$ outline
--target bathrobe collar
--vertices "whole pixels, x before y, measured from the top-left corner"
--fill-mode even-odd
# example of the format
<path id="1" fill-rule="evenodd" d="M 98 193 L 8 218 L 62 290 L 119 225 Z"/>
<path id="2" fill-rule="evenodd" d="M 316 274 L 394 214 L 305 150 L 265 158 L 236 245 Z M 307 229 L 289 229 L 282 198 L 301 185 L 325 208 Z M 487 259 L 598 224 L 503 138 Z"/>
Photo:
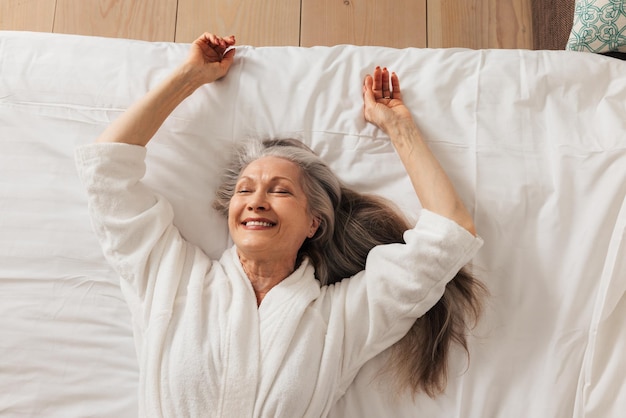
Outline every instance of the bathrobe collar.
<path id="1" fill-rule="evenodd" d="M 286 309 L 290 310 L 297 306 L 305 308 L 320 295 L 320 283 L 315 279 L 314 272 L 314 268 L 310 263 L 309 259 L 305 257 L 300 265 L 294 272 L 272 288 L 265 296 L 261 304 L 258 308 L 259 316 L 262 317 L 278 310 Z M 237 277 L 245 282 L 244 284 L 254 298 L 256 306 L 256 296 L 253 288 L 245 272 L 238 256 L 236 246 L 233 246 L 228 250 L 233 267 L 237 270 Z"/>
<path id="2" fill-rule="evenodd" d="M 239 395 L 255 388 L 255 395 L 250 397 L 234 395 L 230 400 L 231 406 L 247 415 L 253 405 L 235 405 L 245 399 L 265 399 L 276 376 L 286 357 L 297 330 L 306 311 L 320 295 L 320 283 L 314 278 L 314 269 L 306 257 L 293 273 L 271 289 L 266 295 L 258 309 L 254 291 L 239 259 L 235 245 L 226 251 L 220 262 L 233 288 L 232 308 L 229 320 L 230 336 L 228 345 L 233 349 L 237 348 L 237 353 L 230 357 L 236 360 L 235 364 L 230 364 L 231 376 L 238 376 L 241 380 L 228 389 L 240 391 Z"/>

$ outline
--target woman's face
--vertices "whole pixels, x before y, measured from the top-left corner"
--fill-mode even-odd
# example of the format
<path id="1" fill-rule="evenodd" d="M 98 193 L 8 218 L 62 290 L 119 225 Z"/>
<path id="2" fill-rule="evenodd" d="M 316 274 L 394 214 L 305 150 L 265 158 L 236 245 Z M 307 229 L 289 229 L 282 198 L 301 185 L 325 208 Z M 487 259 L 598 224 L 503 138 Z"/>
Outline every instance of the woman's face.
<path id="1" fill-rule="evenodd" d="M 241 174 L 229 205 L 229 214 L 228 221 L 230 234 L 239 252 L 249 258 L 260 260 L 281 260 L 295 263 L 297 253 L 305 239 L 313 236 L 319 225 L 318 220 L 309 213 L 307 198 L 301 184 L 301 170 L 296 164 L 283 158 L 268 156 L 257 160 L 248 165 Z"/>

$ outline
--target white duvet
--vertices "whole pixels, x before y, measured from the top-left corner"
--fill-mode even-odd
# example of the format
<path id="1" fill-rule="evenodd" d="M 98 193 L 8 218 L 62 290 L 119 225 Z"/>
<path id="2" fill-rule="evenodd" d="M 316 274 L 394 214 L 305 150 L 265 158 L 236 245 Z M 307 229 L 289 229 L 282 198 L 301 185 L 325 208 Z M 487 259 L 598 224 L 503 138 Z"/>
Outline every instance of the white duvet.
<path id="1" fill-rule="evenodd" d="M 199 90 L 175 111 L 149 146 L 147 182 L 173 203 L 176 223 L 184 235 L 215 258 L 229 245 L 226 224 L 210 208 L 213 190 L 232 144 L 238 139 L 290 136 L 301 139 L 323 156 L 350 187 L 392 198 L 410 215 L 420 206 L 385 134 L 362 120 L 361 79 L 378 64 L 399 73 L 405 98 L 429 142 L 471 210 L 485 245 L 474 261 L 475 271 L 491 289 L 485 315 L 470 339 L 470 362 L 460 350 L 452 354 L 448 392 L 434 400 L 424 396 L 391 399 L 375 378 L 379 362 L 369 363 L 333 411 L 333 417 L 619 417 L 626 408 L 626 297 L 626 63 L 592 54 L 560 51 L 391 49 L 379 47 L 256 48 L 241 46 L 228 78 Z M 128 309 L 121 296 L 118 279 L 104 260 L 90 225 L 84 195 L 73 164 L 74 147 L 93 141 L 106 125 L 176 66 L 186 54 L 187 45 L 19 32 L 0 32 L 0 417 L 136 417 L 138 373 Z"/>

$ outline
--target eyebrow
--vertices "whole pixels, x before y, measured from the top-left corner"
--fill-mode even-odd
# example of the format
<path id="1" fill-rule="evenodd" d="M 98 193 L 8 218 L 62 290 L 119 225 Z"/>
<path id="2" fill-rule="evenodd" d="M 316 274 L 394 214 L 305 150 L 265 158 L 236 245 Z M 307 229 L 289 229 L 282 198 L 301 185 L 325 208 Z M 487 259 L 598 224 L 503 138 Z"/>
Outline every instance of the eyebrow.
<path id="1" fill-rule="evenodd" d="M 270 179 L 270 182 L 273 182 L 279 180 L 284 180 L 288 181 L 293 184 L 297 184 L 291 178 L 282 176 L 275 176 Z M 238 183 L 243 180 L 254 181 L 256 180 L 252 177 L 248 176 L 241 176 L 238 181 Z"/>

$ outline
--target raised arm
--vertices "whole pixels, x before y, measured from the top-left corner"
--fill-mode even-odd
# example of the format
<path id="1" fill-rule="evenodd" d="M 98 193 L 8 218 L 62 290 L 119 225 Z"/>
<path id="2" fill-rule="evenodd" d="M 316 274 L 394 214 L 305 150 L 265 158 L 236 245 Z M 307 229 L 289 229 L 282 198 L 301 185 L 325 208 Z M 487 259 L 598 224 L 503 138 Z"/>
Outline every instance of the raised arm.
<path id="1" fill-rule="evenodd" d="M 117 119 L 97 138 L 96 142 L 118 142 L 145 146 L 150 140 L 173 110 L 199 87 L 219 79 L 226 75 L 234 59 L 235 50 L 227 48 L 236 45 L 234 36 L 223 38 L 206 32 L 192 43 L 187 59 L 171 74 L 155 88 L 135 103 L 121 116 Z"/>
<path id="2" fill-rule="evenodd" d="M 375 67 L 373 75 L 366 75 L 363 87 L 364 111 L 365 119 L 382 129 L 390 138 L 410 178 L 418 198 L 425 209 L 451 219 L 476 236 L 475 227 L 471 216 L 456 192 L 450 180 L 437 160 L 424 141 L 421 133 L 408 109 L 404 104 L 398 78 L 395 73 L 390 74 L 386 68 Z"/>

